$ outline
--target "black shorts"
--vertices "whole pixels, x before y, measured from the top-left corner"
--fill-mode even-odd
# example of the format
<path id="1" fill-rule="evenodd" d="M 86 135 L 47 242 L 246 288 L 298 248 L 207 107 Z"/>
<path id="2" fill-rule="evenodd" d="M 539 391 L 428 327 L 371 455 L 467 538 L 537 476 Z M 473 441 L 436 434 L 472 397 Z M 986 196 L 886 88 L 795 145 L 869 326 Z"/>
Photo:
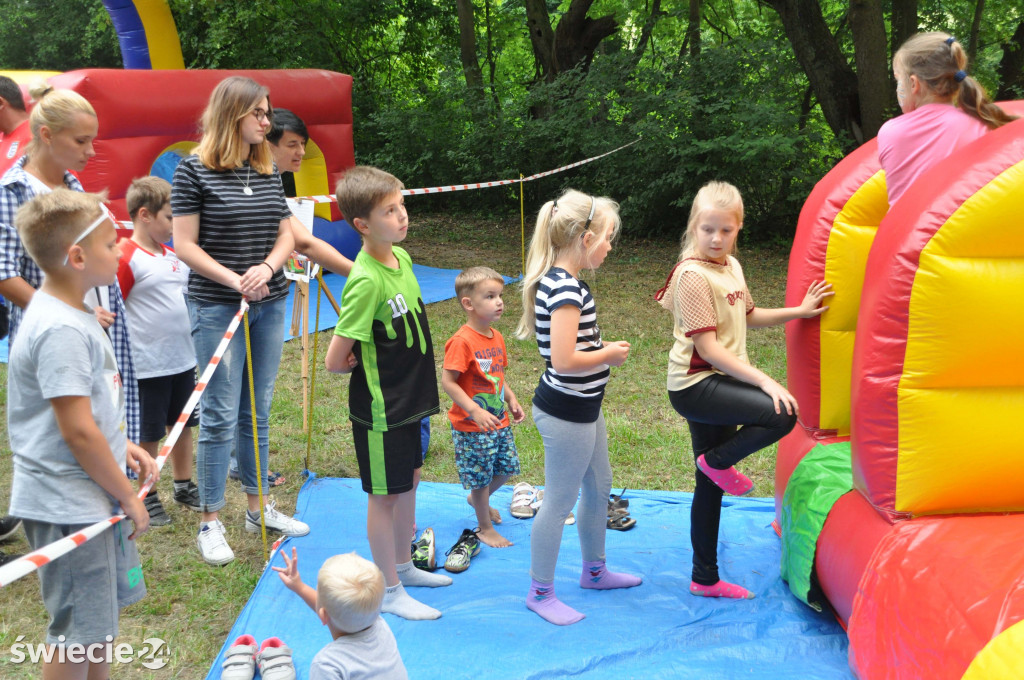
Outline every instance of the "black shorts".
<path id="1" fill-rule="evenodd" d="M 421 424 L 418 422 L 385 432 L 373 431 L 353 421 L 352 426 L 357 460 L 363 489 L 367 494 L 384 495 L 404 493 L 413 489 L 414 471 L 422 466 Z"/>
<path id="2" fill-rule="evenodd" d="M 138 380 L 141 417 L 140 440 L 144 442 L 158 442 L 166 436 L 168 427 L 175 425 L 196 385 L 195 369 L 190 369 L 178 374 Z M 196 427 L 199 423 L 197 404 L 185 426 Z"/>

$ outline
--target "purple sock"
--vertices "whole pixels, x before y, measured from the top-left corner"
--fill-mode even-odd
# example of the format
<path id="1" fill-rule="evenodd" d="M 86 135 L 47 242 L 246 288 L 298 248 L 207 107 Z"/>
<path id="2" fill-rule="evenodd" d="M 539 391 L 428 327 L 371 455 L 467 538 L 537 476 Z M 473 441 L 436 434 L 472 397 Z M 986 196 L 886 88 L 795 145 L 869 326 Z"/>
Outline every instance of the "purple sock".
<path id="1" fill-rule="evenodd" d="M 584 615 L 558 600 L 554 593 L 553 584 L 545 584 L 532 579 L 526 603 L 527 608 L 533 611 L 547 621 L 557 625 L 571 625 L 583 619 Z"/>
<path id="2" fill-rule="evenodd" d="M 580 587 L 590 589 L 611 589 L 635 587 L 642 583 L 641 577 L 623 573 L 612 572 L 608 570 L 604 561 L 587 561 L 583 560 L 583 570 L 580 580 Z"/>

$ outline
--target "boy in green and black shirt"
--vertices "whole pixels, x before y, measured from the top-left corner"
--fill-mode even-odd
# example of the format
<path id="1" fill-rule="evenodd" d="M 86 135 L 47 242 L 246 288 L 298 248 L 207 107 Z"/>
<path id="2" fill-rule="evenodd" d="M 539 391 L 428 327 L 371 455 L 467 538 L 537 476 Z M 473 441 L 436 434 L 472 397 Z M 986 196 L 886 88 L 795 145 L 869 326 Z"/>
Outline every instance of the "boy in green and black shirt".
<path id="1" fill-rule="evenodd" d="M 373 167 L 358 166 L 348 170 L 336 189 L 339 209 L 364 240 L 343 290 L 340 317 L 325 360 L 328 371 L 353 374 L 349 392 L 350 417 L 361 480 L 368 497 L 368 536 L 374 561 L 384 574 L 387 587 L 381 611 L 416 620 L 440 618 L 440 612 L 408 596 L 403 586 L 449 586 L 451 578 L 417 569 L 412 565 L 409 547 L 415 524 L 415 491 L 422 462 L 420 420 L 440 411 L 432 344 L 424 306 L 408 253 L 394 245 L 405 239 L 409 224 L 401 191 L 403 185 L 396 177 Z"/>

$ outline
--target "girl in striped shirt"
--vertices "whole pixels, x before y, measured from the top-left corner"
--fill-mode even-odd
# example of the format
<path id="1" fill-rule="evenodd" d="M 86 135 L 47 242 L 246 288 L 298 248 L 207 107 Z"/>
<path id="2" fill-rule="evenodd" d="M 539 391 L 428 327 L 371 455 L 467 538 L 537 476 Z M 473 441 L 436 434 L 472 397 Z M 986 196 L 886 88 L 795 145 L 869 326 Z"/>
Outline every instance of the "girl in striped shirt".
<path id="1" fill-rule="evenodd" d="M 515 334 L 522 340 L 534 335 L 546 365 L 533 399 L 533 417 L 545 447 L 545 496 L 531 533 L 531 583 L 526 606 L 549 622 L 564 626 L 580 621 L 584 615 L 555 598 L 553 580 L 564 524 L 579 495 L 578 524 L 583 564 L 580 586 L 587 589 L 606 589 L 639 586 L 640 577 L 607 571 L 605 564 L 605 534 L 611 475 L 605 426 L 601 406 L 611 367 L 621 366 L 629 356 L 630 344 L 624 341 L 603 342 L 597 322 L 596 306 L 587 284 L 579 279 L 582 269 L 598 269 L 611 249 L 611 242 L 620 227 L 617 202 L 571 190 L 541 207 L 530 248 L 523 285 L 523 316 Z"/>

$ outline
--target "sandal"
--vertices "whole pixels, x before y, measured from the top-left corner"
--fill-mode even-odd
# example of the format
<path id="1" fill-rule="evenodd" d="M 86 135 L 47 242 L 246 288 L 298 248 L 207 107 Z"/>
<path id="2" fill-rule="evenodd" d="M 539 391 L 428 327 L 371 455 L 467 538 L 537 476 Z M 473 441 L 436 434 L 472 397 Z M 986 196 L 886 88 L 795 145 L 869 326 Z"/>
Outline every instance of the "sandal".
<path id="1" fill-rule="evenodd" d="M 626 509 L 629 505 L 629 500 L 624 498 L 623 497 L 626 489 L 623 489 L 620 495 L 610 495 L 609 504 L 609 512 L 613 509 Z"/>
<path id="2" fill-rule="evenodd" d="M 536 511 L 532 504 L 535 500 L 537 495 L 537 491 L 533 486 L 526 482 L 519 482 L 513 488 L 513 498 L 510 507 L 510 512 L 513 517 L 521 519 L 528 519 L 535 516 Z"/>
<path id="3" fill-rule="evenodd" d="M 707 464 L 703 454 L 698 457 L 696 463 L 698 468 L 717 486 L 730 495 L 739 496 L 745 496 L 752 493 L 754 485 L 752 481 L 733 467 L 726 470 L 720 470 L 712 468 Z"/>
<path id="4" fill-rule="evenodd" d="M 629 510 L 626 508 L 618 508 L 614 507 L 610 502 L 609 504 L 607 514 L 607 518 L 612 518 L 629 515 Z"/>
<path id="5" fill-rule="evenodd" d="M 610 529 L 622 531 L 627 531 L 633 528 L 636 524 L 636 520 L 632 518 L 627 514 L 624 514 L 613 517 L 609 517 L 607 521 L 607 528 Z"/>
<path id="6" fill-rule="evenodd" d="M 536 495 L 535 499 L 531 504 L 531 506 L 535 512 L 538 511 L 543 502 L 544 494 L 544 489 L 536 490 Z M 576 523 L 576 519 L 574 514 L 571 510 L 564 522 L 565 525 L 572 525 Z"/>
<path id="7" fill-rule="evenodd" d="M 286 481 L 282 473 L 271 471 L 268 474 L 268 483 L 269 487 L 275 487 L 283 485 Z"/>

